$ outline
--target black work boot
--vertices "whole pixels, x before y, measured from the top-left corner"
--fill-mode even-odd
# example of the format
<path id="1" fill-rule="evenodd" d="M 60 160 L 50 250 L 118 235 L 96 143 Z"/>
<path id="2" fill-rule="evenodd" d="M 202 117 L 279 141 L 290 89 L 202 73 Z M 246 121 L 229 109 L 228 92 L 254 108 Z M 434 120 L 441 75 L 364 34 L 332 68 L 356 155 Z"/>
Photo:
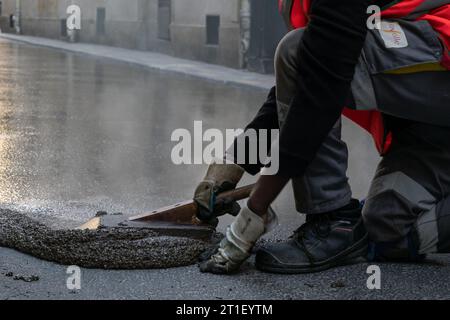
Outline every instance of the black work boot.
<path id="1" fill-rule="evenodd" d="M 296 231 L 289 241 L 282 243 L 269 245 L 259 250 L 256 254 L 256 266 L 259 270 L 269 272 L 290 274 L 322 271 L 335 266 L 344 264 L 356 258 L 366 256 L 368 244 L 368 236 L 362 221 L 361 212 L 361 206 L 358 200 L 352 200 L 348 206 L 330 213 L 315 215 L 309 215 L 305 224 Z"/>

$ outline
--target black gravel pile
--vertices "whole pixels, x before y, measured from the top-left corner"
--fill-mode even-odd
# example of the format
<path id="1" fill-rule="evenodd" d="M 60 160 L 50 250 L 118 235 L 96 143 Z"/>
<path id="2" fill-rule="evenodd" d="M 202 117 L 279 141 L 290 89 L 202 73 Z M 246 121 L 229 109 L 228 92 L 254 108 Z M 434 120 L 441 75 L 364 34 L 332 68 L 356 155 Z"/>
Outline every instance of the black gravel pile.
<path id="1" fill-rule="evenodd" d="M 54 230 L 43 224 L 23 214 L 13 211 L 0 209 L 0 246 L 11 248 L 38 258 L 66 265 L 75 265 L 87 268 L 120 269 L 145 269 L 178 267 L 194 264 L 201 253 L 210 247 L 211 243 L 189 238 L 158 236 L 150 230 L 121 228 L 93 231 L 67 230 Z"/>

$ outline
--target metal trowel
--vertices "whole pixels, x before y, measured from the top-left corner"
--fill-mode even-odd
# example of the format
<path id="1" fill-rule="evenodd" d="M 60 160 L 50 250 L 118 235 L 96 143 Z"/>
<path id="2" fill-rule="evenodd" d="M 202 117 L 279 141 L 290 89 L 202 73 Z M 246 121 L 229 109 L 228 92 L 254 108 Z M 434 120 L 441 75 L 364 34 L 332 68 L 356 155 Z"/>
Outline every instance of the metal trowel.
<path id="1" fill-rule="evenodd" d="M 101 213 L 81 226 L 76 229 L 81 230 L 97 230 L 115 228 L 143 228 L 155 232 L 155 235 L 164 236 L 176 236 L 200 239 L 210 239 L 215 230 L 215 226 L 210 225 L 203 222 L 197 218 L 198 206 L 195 201 L 190 200 L 156 210 L 151 212 L 129 217 L 125 217 L 123 214 L 110 215 Z M 217 200 L 221 200 L 225 199 L 233 201 L 238 201 L 243 200 L 249 197 L 254 185 L 250 185 L 222 193 L 217 196 Z"/>

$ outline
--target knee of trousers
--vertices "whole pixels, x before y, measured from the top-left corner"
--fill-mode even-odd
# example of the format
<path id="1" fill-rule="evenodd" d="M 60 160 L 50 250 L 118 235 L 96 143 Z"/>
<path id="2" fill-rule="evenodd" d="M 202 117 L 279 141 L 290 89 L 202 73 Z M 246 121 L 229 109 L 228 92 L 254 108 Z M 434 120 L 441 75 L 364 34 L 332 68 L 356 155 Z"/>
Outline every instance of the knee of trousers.
<path id="1" fill-rule="evenodd" d="M 279 71 L 282 70 L 288 66 L 293 67 L 296 65 L 298 47 L 302 37 L 304 33 L 304 29 L 295 29 L 286 34 L 279 43 L 276 50 L 275 55 L 275 69 Z"/>
<path id="2" fill-rule="evenodd" d="M 371 240 L 375 242 L 395 242 L 403 239 L 412 231 L 420 213 L 431 210 L 435 204 L 435 199 L 421 186 L 416 182 L 401 172 L 395 172 L 388 175 L 376 178 L 372 184 L 368 199 L 366 201 L 363 210 L 363 219 Z"/>
<path id="3" fill-rule="evenodd" d="M 403 230 L 402 226 L 397 224 L 397 219 L 406 213 L 401 211 L 401 199 L 395 190 L 384 190 L 384 191 L 372 196 L 365 201 L 364 207 L 362 212 L 364 224 L 372 242 L 395 242 L 400 240 L 408 234 L 408 230 Z"/>

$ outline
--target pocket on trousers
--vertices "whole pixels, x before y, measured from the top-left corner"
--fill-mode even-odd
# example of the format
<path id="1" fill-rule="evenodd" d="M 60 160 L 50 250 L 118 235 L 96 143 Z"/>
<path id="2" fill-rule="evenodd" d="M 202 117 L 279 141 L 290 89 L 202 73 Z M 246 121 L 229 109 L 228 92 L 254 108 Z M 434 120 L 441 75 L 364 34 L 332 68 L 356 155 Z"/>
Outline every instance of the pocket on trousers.
<path id="1" fill-rule="evenodd" d="M 384 23 L 384 30 L 371 30 L 368 34 L 366 42 L 362 53 L 361 64 L 365 73 L 357 72 L 352 86 L 355 99 L 360 105 L 357 109 L 376 109 L 385 114 L 404 119 L 446 127 L 450 126 L 450 93 L 449 89 L 450 79 L 450 73 L 443 68 L 440 63 L 443 55 L 443 46 L 440 41 L 437 34 L 427 21 L 415 21 L 394 20 Z M 359 92 L 355 93 L 359 88 Z"/>
<path id="2" fill-rule="evenodd" d="M 443 54 L 443 47 L 439 39 L 437 34 L 427 21 L 386 20 L 383 20 L 381 29 L 370 30 L 363 50 L 369 73 L 373 75 L 421 65 L 440 64 Z"/>

